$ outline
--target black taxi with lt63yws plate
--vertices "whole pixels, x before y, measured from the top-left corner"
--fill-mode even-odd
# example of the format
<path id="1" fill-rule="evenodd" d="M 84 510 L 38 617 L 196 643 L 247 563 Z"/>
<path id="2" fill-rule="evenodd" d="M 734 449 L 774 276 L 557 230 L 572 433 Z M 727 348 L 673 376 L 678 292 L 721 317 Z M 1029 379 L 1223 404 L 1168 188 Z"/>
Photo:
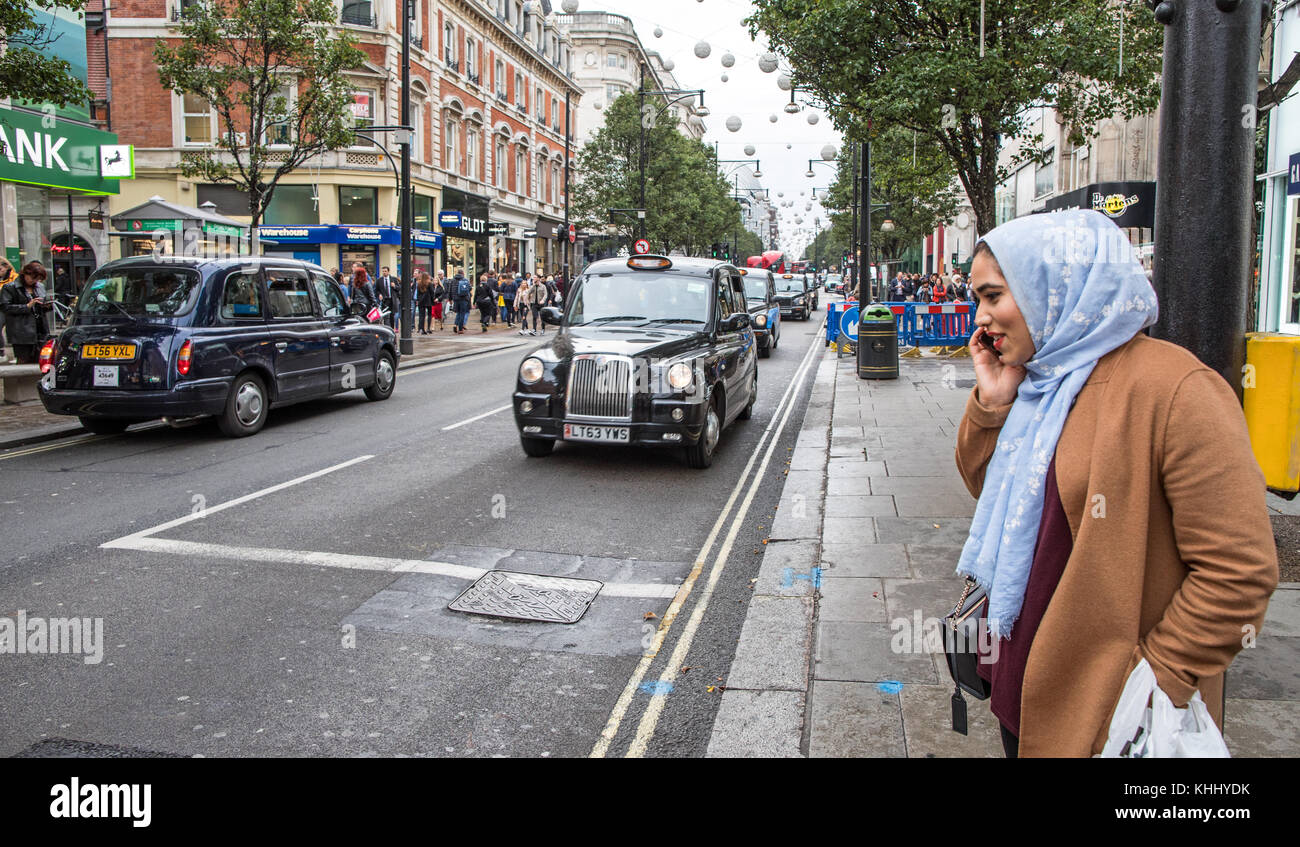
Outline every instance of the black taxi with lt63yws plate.
<path id="1" fill-rule="evenodd" d="M 269 409 L 360 388 L 373 400 L 387 399 L 394 389 L 399 356 L 394 331 L 351 315 L 340 288 L 322 268 L 305 262 L 262 255 L 221 259 L 136 257 L 109 262 L 95 271 L 81 292 L 71 325 L 41 348 L 39 394 L 47 411 L 78 416 L 85 428 L 98 433 L 122 432 L 129 424 L 154 418 L 178 419 L 213 415 L 226 435 L 248 436 L 263 428 Z"/>
<path id="2" fill-rule="evenodd" d="M 740 271 L 730 263 L 698 258 L 638 255 L 594 262 L 575 278 L 565 300 L 564 312 L 552 306 L 542 310 L 542 321 L 561 328 L 548 343 L 531 352 L 520 364 L 512 404 L 524 451 L 530 456 L 547 456 L 558 441 L 684 448 L 688 465 L 699 469 L 710 466 L 723 429 L 734 419 L 749 419 L 756 401 L 758 386 L 756 346 Z"/>

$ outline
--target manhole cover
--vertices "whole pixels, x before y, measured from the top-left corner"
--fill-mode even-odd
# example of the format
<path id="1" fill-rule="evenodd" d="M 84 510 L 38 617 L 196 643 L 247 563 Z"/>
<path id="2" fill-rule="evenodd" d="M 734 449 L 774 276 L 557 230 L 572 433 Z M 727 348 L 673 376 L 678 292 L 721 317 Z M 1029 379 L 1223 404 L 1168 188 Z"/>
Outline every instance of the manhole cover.
<path id="1" fill-rule="evenodd" d="M 487 573 L 472 585 L 448 606 L 451 610 L 481 615 L 522 620 L 572 624 L 580 620 L 603 586 L 600 581 L 553 577 L 506 571 L 494 570 Z"/>

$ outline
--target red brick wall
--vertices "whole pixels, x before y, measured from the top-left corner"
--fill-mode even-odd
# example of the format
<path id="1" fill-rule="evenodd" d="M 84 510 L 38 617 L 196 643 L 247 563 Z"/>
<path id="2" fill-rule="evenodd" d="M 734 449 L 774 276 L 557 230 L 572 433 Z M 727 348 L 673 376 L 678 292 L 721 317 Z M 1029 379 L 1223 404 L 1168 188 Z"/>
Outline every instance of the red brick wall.
<path id="1" fill-rule="evenodd" d="M 153 55 L 153 39 L 109 38 L 109 66 L 113 82 L 112 127 L 122 142 L 145 148 L 169 147 L 173 145 L 172 126 L 172 95 L 161 85 Z M 120 16 L 115 5 L 110 15 Z"/>

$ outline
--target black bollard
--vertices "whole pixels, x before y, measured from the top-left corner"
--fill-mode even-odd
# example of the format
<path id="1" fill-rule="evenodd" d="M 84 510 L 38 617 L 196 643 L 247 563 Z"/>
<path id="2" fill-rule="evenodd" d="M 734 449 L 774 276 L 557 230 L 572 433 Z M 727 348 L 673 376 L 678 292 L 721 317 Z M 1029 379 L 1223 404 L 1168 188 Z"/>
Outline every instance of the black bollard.
<path id="1" fill-rule="evenodd" d="M 1262 0 L 1163 0 L 1153 4 L 1155 17 L 1165 27 L 1155 221 L 1154 282 L 1161 314 L 1150 335 L 1184 346 L 1230 382 L 1240 399 L 1249 288 L 1251 284 L 1255 122 Z"/>

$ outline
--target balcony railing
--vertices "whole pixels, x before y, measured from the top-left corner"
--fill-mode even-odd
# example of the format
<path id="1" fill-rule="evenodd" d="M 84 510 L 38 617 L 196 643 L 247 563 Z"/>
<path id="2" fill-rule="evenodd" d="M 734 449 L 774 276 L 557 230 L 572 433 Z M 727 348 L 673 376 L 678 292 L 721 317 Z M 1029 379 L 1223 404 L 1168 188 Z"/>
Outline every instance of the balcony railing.
<path id="1" fill-rule="evenodd" d="M 472 72 L 467 72 L 467 78 L 469 82 L 475 85 L 480 85 L 480 76 Z"/>
<path id="2" fill-rule="evenodd" d="M 448 58 L 445 62 L 446 67 L 455 72 L 459 73 L 459 62 Z"/>

